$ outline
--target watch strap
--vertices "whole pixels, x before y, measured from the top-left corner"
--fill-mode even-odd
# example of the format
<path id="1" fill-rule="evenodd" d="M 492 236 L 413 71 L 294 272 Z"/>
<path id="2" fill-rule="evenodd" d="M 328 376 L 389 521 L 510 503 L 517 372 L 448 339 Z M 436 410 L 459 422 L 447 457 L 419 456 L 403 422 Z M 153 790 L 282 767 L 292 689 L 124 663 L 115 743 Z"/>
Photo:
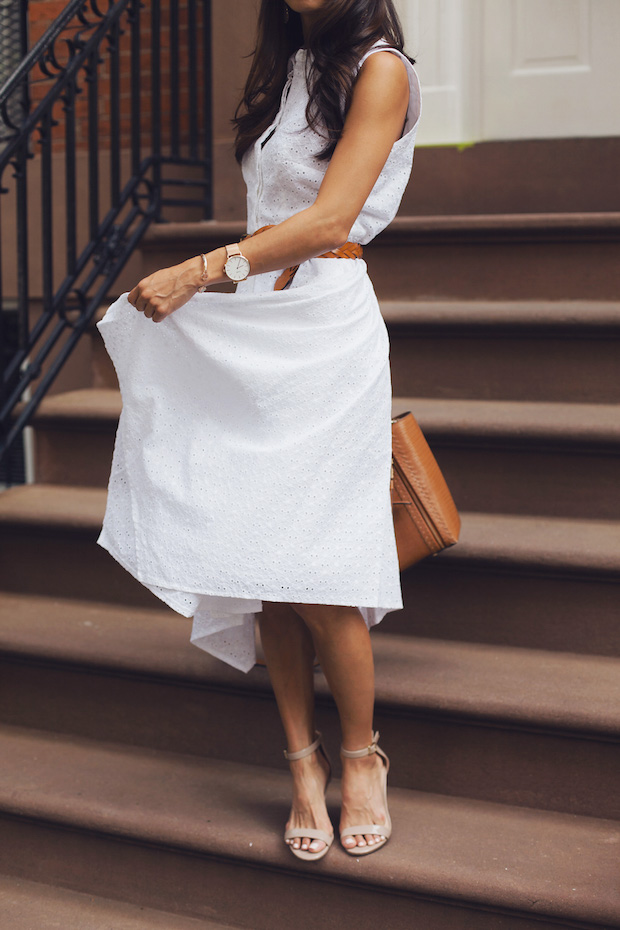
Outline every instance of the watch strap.
<path id="1" fill-rule="evenodd" d="M 226 251 L 227 255 L 227 259 L 236 256 L 241 256 L 242 254 L 238 244 L 230 244 L 225 246 Z"/>

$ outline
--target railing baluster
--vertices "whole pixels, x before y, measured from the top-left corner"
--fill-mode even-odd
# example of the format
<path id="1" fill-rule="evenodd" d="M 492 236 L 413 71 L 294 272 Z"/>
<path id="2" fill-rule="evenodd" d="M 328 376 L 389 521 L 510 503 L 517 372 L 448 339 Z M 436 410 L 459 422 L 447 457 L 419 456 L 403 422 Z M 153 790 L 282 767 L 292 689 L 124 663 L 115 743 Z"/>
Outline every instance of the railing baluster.
<path id="1" fill-rule="evenodd" d="M 2 220 L 2 200 L 0 196 L 0 407 L 3 406 L 5 393 L 5 370 L 9 352 L 7 319 L 6 308 L 4 304 L 3 289 L 3 264 L 2 233 L 3 229 Z M 3 183 L 3 179 L 0 174 L 0 192 L 2 191 Z"/>
<path id="2" fill-rule="evenodd" d="M 203 145 L 203 156 L 205 188 L 204 201 L 204 219 L 210 218 L 212 213 L 212 156 L 213 148 L 211 115 L 212 109 L 212 80 L 211 57 L 212 40 L 211 19 L 211 0 L 203 0 L 202 51 L 203 118 L 202 123 Z"/>
<path id="3" fill-rule="evenodd" d="M 121 112 L 120 81 L 120 27 L 118 21 L 113 26 L 109 41 L 110 57 L 110 100 L 109 104 L 110 112 L 110 199 L 112 207 L 117 207 L 120 200 L 120 182 L 121 132 L 120 126 Z"/>
<path id="4" fill-rule="evenodd" d="M 99 104 L 98 93 L 98 76 L 97 65 L 99 61 L 99 51 L 96 47 L 89 57 L 87 69 L 88 103 L 89 187 L 89 227 L 91 239 L 96 239 L 99 223 L 99 151 L 98 108 Z"/>
<path id="5" fill-rule="evenodd" d="M 178 0 L 169 0 L 170 32 L 170 54 L 169 61 L 170 73 L 169 77 L 170 97 L 170 121 L 171 155 L 177 157 L 181 154 L 179 149 L 180 139 L 180 104 L 179 81 L 179 4 Z"/>
<path id="6" fill-rule="evenodd" d="M 75 125 L 76 87 L 74 81 L 70 81 L 63 97 L 63 107 L 65 115 L 65 202 L 66 232 L 66 266 L 67 274 L 72 274 L 75 270 L 77 258 L 76 171 L 76 130 Z"/>
<path id="7" fill-rule="evenodd" d="M 189 121 L 189 154 L 191 158 L 198 158 L 198 82 L 196 22 L 196 0 L 187 0 L 188 4 L 187 21 L 188 71 Z"/>
<path id="8" fill-rule="evenodd" d="M 53 288 L 53 234 L 52 213 L 53 209 L 52 176 L 52 111 L 48 110 L 42 121 L 41 128 L 41 192 L 42 266 L 43 311 L 48 312 L 52 308 Z"/>
<path id="9" fill-rule="evenodd" d="M 14 162 L 16 183 L 16 216 L 17 232 L 16 243 L 17 263 L 18 337 L 18 345 L 20 349 L 26 348 L 28 343 L 29 323 L 29 254 L 28 231 L 28 179 L 27 175 L 28 153 L 28 138 L 26 137 L 18 148 Z"/>
<path id="10" fill-rule="evenodd" d="M 131 92 L 131 170 L 133 175 L 138 175 L 140 170 L 141 150 L 141 102 L 140 31 L 140 0 L 135 0 L 130 8 L 131 49 L 130 53 L 131 57 L 130 82 Z"/>
<path id="11" fill-rule="evenodd" d="M 161 21 L 160 8 L 160 0 L 152 0 L 151 21 L 151 107 L 153 170 L 153 183 L 157 198 L 155 218 L 158 222 L 161 218 L 161 197 L 160 193 L 161 173 L 161 73 L 160 38 Z"/>

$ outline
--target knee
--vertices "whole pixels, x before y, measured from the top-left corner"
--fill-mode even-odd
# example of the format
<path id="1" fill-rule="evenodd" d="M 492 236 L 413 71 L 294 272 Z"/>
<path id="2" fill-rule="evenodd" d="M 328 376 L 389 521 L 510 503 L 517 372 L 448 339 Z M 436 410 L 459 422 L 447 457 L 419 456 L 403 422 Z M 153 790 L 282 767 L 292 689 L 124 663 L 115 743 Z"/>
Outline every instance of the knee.
<path id="1" fill-rule="evenodd" d="M 295 604 L 291 605 L 297 614 L 301 617 L 308 627 L 313 633 L 320 633 L 347 618 L 353 613 L 359 613 L 356 608 L 332 605 L 312 604 Z"/>
<path id="2" fill-rule="evenodd" d="M 260 629 L 269 626 L 280 628 L 285 627 L 293 620 L 298 619 L 297 615 L 290 604 L 282 602 L 269 602 L 263 601 L 262 612 L 258 615 Z"/>

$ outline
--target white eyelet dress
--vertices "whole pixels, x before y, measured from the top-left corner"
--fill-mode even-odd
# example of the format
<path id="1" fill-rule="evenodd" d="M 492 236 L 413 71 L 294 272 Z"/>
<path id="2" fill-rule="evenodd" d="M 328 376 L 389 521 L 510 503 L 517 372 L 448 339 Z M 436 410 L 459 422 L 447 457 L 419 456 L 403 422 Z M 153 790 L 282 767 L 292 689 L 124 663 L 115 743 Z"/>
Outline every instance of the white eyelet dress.
<path id="1" fill-rule="evenodd" d="M 402 604 L 390 500 L 391 394 L 387 333 L 363 259 L 315 259 L 303 263 L 287 290 L 273 292 L 278 272 L 249 277 L 234 294 L 209 292 L 197 295 L 158 325 L 130 306 L 125 293 L 110 307 L 98 327 L 118 374 L 123 404 L 117 432 L 104 521 L 98 543 L 146 587 L 180 614 L 193 618 L 192 642 L 244 672 L 255 664 L 254 621 L 264 601 L 358 606 L 369 628 Z M 307 53 L 302 49 L 293 57 L 278 116 L 244 159 L 243 170 L 248 190 L 248 232 L 285 219 L 313 203 L 328 164 L 315 159 L 324 141 L 305 124 Z M 409 74 L 410 102 L 405 128 L 350 234 L 350 240 L 366 244 L 394 218 L 410 174 L 421 94 L 413 66 L 402 56 Z"/>

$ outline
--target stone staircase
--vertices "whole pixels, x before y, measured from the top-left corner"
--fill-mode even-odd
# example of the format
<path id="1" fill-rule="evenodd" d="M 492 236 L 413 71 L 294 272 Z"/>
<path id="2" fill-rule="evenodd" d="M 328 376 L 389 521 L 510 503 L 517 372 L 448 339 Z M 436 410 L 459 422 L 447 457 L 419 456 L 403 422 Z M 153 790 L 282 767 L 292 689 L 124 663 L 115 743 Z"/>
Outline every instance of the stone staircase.
<path id="1" fill-rule="evenodd" d="M 0 909 L 3 927 L 224 929 L 269 930 L 283 925 L 436 930 L 537 930 L 620 927 L 620 406 L 620 224 L 616 215 L 400 218 L 367 254 L 391 336 L 395 410 L 414 409 L 440 461 L 463 516 L 462 543 L 404 575 L 405 610 L 389 616 L 373 635 L 377 666 L 377 726 L 392 760 L 390 801 L 395 837 L 380 854 L 356 861 L 337 848 L 313 867 L 295 861 L 280 840 L 290 795 L 280 725 L 264 669 L 242 676 L 188 644 L 190 622 L 165 609 L 96 545 L 120 401 L 111 366 L 95 330 L 82 351 L 90 354 L 91 382 L 49 397 L 35 417 L 37 484 L 0 494 L 0 824 Z M 239 235 L 238 223 L 158 226 L 143 245 L 143 273 Z M 319 673 L 319 721 L 334 757 L 338 744 L 336 712 Z M 338 815 L 337 785 L 328 796 L 335 823 Z"/>

